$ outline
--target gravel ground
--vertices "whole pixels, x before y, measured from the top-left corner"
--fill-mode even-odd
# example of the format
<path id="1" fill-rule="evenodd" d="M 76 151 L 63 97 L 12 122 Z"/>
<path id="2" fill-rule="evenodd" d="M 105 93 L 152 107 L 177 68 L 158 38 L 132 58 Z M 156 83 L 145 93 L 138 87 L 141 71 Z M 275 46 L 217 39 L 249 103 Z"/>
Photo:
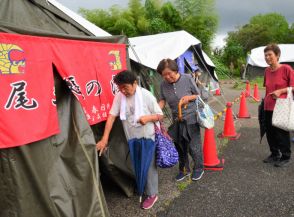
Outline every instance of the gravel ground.
<path id="1" fill-rule="evenodd" d="M 241 132 L 241 136 L 239 140 L 233 141 L 229 141 L 216 138 L 217 145 L 219 152 L 219 158 L 225 158 L 225 168 L 223 172 L 206 172 L 203 178 L 199 182 L 193 183 L 189 180 L 179 184 L 174 181 L 174 177 L 177 172 L 177 167 L 159 170 L 159 200 L 151 210 L 143 210 L 139 208 L 139 200 L 138 196 L 127 198 L 120 189 L 108 181 L 103 183 L 103 187 L 110 213 L 112 217 L 125 216 L 133 217 L 160 216 L 179 216 L 183 217 L 190 216 L 222 216 L 226 217 L 233 216 L 294 216 L 294 197 L 292 184 L 294 176 L 293 169 L 277 169 L 270 166 L 262 164 L 261 160 L 269 154 L 264 138 L 263 143 L 259 145 L 259 133 L 257 115 L 257 110 L 258 104 L 249 99 L 247 102 L 248 109 L 251 115 L 250 119 L 235 120 L 235 127 L 237 132 Z M 240 95 L 240 90 L 236 90 L 232 89 L 233 84 L 229 83 L 221 85 L 226 96 L 218 96 L 209 101 L 209 105 L 216 111 L 221 111 L 224 107 L 225 101 L 234 99 Z M 215 134 L 221 133 L 223 129 L 223 117 L 216 121 Z M 237 115 L 239 108 L 239 102 L 233 106 L 233 110 Z M 263 96 L 263 90 L 259 93 Z"/>

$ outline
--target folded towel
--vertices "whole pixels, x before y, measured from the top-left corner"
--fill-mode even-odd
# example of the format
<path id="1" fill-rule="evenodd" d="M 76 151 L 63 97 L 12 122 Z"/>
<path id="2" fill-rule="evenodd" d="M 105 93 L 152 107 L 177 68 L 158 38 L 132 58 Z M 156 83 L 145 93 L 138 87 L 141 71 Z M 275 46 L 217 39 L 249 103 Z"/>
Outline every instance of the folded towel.
<path id="1" fill-rule="evenodd" d="M 120 113 L 120 119 L 122 120 L 126 120 L 126 96 L 120 92 L 118 94 L 122 95 L 121 96 L 121 100 Z"/>
<path id="2" fill-rule="evenodd" d="M 134 117 L 134 125 L 135 125 L 139 124 L 137 123 L 140 117 L 144 115 L 143 110 L 143 99 L 141 87 L 137 86 L 136 89 L 134 97 L 135 99 Z M 122 120 L 126 120 L 126 97 L 124 94 L 120 93 L 121 95 L 121 102 L 120 115 L 120 119 Z"/>

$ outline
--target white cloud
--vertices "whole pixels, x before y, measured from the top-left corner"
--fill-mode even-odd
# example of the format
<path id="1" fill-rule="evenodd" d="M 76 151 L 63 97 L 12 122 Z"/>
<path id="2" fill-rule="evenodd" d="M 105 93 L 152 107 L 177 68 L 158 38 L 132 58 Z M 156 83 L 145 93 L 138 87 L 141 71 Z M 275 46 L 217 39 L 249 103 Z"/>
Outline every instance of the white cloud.
<path id="1" fill-rule="evenodd" d="M 215 48 L 221 48 L 225 46 L 226 42 L 223 40 L 225 39 L 227 35 L 225 34 L 217 34 L 212 43 L 212 47 Z"/>

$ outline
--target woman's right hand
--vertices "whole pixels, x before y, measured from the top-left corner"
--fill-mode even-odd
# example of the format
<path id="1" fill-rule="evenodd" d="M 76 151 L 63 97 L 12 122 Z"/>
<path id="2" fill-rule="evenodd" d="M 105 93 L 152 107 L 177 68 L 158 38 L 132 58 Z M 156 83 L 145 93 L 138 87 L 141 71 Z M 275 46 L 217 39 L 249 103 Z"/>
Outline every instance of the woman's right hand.
<path id="1" fill-rule="evenodd" d="M 96 147 L 99 152 L 99 156 L 101 156 L 103 152 L 107 149 L 107 141 L 106 141 L 102 139 L 96 144 Z"/>
<path id="2" fill-rule="evenodd" d="M 183 96 L 180 100 L 181 105 L 187 105 L 189 102 L 191 97 L 189 96 Z"/>
<path id="3" fill-rule="evenodd" d="M 271 95 L 273 99 L 275 99 L 279 98 L 282 93 L 283 93 L 283 89 L 278 89 L 280 90 L 276 90 L 268 94 Z"/>

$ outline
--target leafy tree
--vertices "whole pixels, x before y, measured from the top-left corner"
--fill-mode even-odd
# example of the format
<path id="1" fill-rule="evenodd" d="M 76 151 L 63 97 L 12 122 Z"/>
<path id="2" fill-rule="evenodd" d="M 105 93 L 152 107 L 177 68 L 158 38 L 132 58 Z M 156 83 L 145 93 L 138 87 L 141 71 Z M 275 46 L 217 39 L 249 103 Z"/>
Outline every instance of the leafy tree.
<path id="1" fill-rule="evenodd" d="M 108 32 L 115 35 L 122 34 L 123 34 L 127 35 L 131 37 L 136 36 L 138 35 L 138 31 L 135 22 L 135 20 L 131 11 L 132 10 L 125 10 L 120 7 L 116 5 L 113 5 L 108 11 L 100 10 L 92 10 L 80 9 L 80 13 L 81 13 L 91 22 L 95 24 L 103 29 Z"/>
<path id="2" fill-rule="evenodd" d="M 238 42 L 234 41 L 229 41 L 226 47 L 224 48 L 222 58 L 221 57 L 223 64 L 224 62 L 227 66 L 231 66 L 235 67 L 232 69 L 238 69 L 244 62 L 244 57 L 246 57 L 246 53 L 243 48 Z M 233 72 L 234 74 L 234 71 Z"/>
<path id="3" fill-rule="evenodd" d="M 285 18 L 281 15 L 274 13 L 271 13 L 263 15 L 257 15 L 251 18 L 249 23 L 243 26 L 236 31 L 230 34 L 227 39 L 227 42 L 234 41 L 238 42 L 245 50 L 247 52 L 256 47 L 265 45 L 272 42 L 277 43 L 284 43 L 286 42 L 289 30 L 288 23 Z"/>
<path id="4" fill-rule="evenodd" d="M 130 23 L 127 19 L 122 18 L 118 20 L 117 20 L 115 24 L 112 28 L 109 29 L 113 34 L 117 35 L 121 34 L 125 35 L 129 35 L 131 37 L 138 35 L 136 34 L 137 32 L 135 26 Z"/>
<path id="5" fill-rule="evenodd" d="M 160 1 L 152 0 L 146 0 L 145 3 L 145 12 L 146 18 L 151 20 L 157 18 L 161 17 L 160 16 Z"/>
<path id="6" fill-rule="evenodd" d="M 204 50 L 209 51 L 210 49 L 210 45 L 216 32 L 218 23 L 218 17 L 215 12 L 215 0 L 176 0 L 175 3 L 177 9 L 182 16 L 183 23 L 182 28 L 198 38 L 202 42 Z"/>
<path id="7" fill-rule="evenodd" d="M 91 10 L 89 10 L 81 8 L 79 11 L 79 13 L 80 13 L 88 20 L 94 24 L 98 26 L 106 31 L 108 31 L 108 29 L 114 25 L 114 22 L 112 18 L 111 19 L 111 14 L 107 11 L 99 9 Z"/>
<path id="8" fill-rule="evenodd" d="M 163 4 L 160 10 L 160 17 L 168 24 L 174 29 L 172 30 L 177 30 L 181 29 L 182 25 L 182 17 L 181 17 L 179 12 L 174 6 L 171 2 L 167 2 Z"/>
<path id="9" fill-rule="evenodd" d="M 211 15 L 215 15 L 215 0 L 175 0 L 175 4 L 177 9 L 183 17 L 192 16 L 196 16 Z"/>
<path id="10" fill-rule="evenodd" d="M 193 15 L 193 5 L 194 0 L 176 0 L 175 3 L 175 4 L 177 8 L 177 9 L 183 17 L 186 17 L 190 15 Z"/>
<path id="11" fill-rule="evenodd" d="M 159 33 L 168 32 L 172 30 L 171 28 L 163 19 L 159 18 L 155 18 L 150 21 L 150 33 L 153 34 Z"/>
<path id="12" fill-rule="evenodd" d="M 218 21 L 214 7 L 215 0 L 175 0 L 171 2 L 170 1 L 156 0 L 145 0 L 144 6 L 141 0 L 129 0 L 128 8 L 124 9 L 118 6 L 114 6 L 107 10 L 91 10 L 81 9 L 80 12 L 88 20 L 112 34 L 125 34 L 130 37 L 134 36 L 181 30 L 185 30 L 198 38 L 202 42 L 203 46 L 206 51 L 210 50 L 210 44 L 216 31 Z"/>
<path id="13" fill-rule="evenodd" d="M 294 23 L 292 23 L 291 28 L 290 26 L 289 31 L 287 37 L 287 41 L 286 39 L 287 43 L 294 43 Z"/>
<path id="14" fill-rule="evenodd" d="M 217 18 L 214 16 L 189 16 L 184 19 L 182 28 L 199 39 L 202 43 L 203 47 L 205 51 L 209 51 L 210 49 L 210 44 L 213 39 L 217 26 Z"/>
<path id="15" fill-rule="evenodd" d="M 129 0 L 128 7 L 129 5 L 129 10 L 132 16 L 136 23 L 137 22 L 138 22 L 141 17 L 144 17 L 144 8 L 141 2 L 141 0 Z"/>
<path id="16" fill-rule="evenodd" d="M 217 75 L 219 79 L 226 79 L 228 78 L 227 75 L 230 74 L 229 68 L 223 63 L 222 58 L 218 55 L 211 55 L 209 56 L 214 64 L 216 69 L 218 73 L 218 75 Z"/>
<path id="17" fill-rule="evenodd" d="M 235 31 L 229 33 L 226 42 L 227 42 L 223 52 L 222 60 L 228 65 L 232 63 L 237 67 L 246 62 L 246 57 L 247 53 L 251 51 L 251 49 L 271 43 L 285 43 L 289 42 L 294 39 L 291 33 L 291 27 L 290 30 L 287 20 L 282 15 L 275 13 L 270 13 L 262 15 L 257 15 L 251 18 L 248 24 L 246 24 L 240 27 Z"/>
<path id="18" fill-rule="evenodd" d="M 149 29 L 149 34 L 153 34 L 171 31 L 172 29 L 172 27 L 163 19 L 161 15 L 162 15 L 161 11 L 162 5 L 162 1 L 160 0 L 146 0 L 145 3 L 145 13 L 146 17 L 149 21 L 150 24 Z"/>
<path id="19" fill-rule="evenodd" d="M 269 14 L 261 15 L 257 15 L 251 18 L 250 21 L 249 25 L 261 25 L 267 28 L 267 32 L 268 38 L 270 38 L 273 42 L 277 42 L 278 43 L 284 41 L 288 31 L 289 25 L 285 17 L 279 14 L 275 13 L 267 13 Z"/>
<path id="20" fill-rule="evenodd" d="M 137 27 L 139 36 L 140 35 L 148 35 L 146 34 L 150 33 L 151 26 L 150 21 L 151 20 L 149 20 L 144 17 L 140 17 L 137 22 Z"/>

